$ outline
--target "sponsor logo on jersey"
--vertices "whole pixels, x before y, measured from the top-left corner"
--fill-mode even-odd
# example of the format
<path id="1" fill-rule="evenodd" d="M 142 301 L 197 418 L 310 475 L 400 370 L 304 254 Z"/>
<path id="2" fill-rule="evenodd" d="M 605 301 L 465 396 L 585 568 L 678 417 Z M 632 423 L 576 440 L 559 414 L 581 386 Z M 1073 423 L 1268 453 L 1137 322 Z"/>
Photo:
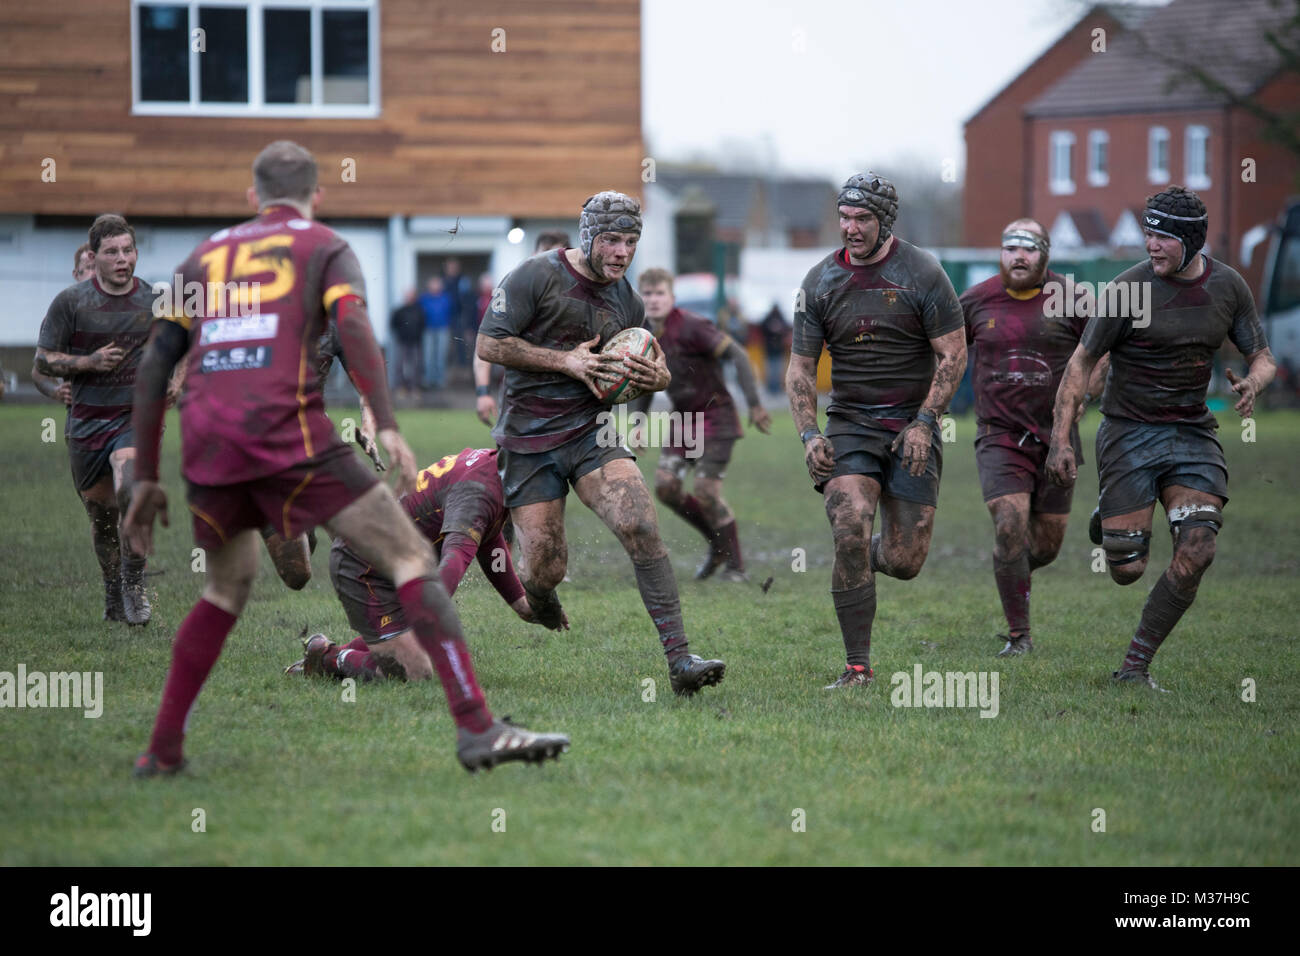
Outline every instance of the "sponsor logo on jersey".
<path id="1" fill-rule="evenodd" d="M 271 364 L 272 351 L 270 345 L 251 347 L 237 347 L 226 349 L 217 349 L 204 353 L 201 363 L 201 372 L 205 374 L 209 373 L 256 369 L 266 367 Z"/>
<path id="2" fill-rule="evenodd" d="M 273 313 L 244 317 L 209 320 L 203 324 L 200 337 L 200 346 L 236 341 L 270 339 L 276 336 L 278 325 L 278 314 Z"/>

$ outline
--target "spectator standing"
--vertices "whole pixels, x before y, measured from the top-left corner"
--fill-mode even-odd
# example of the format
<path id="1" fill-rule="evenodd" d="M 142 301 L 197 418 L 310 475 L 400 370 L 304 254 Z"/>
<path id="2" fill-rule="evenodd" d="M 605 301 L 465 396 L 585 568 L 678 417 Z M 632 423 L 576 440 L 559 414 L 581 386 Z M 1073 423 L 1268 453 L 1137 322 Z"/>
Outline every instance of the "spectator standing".
<path id="1" fill-rule="evenodd" d="M 469 367 L 471 360 L 471 342 L 477 331 L 477 321 L 472 311 L 477 301 L 472 281 L 463 273 L 458 258 L 451 257 L 444 262 L 443 281 L 445 291 L 451 303 L 449 327 L 452 344 L 452 363 L 458 367 Z"/>
<path id="2" fill-rule="evenodd" d="M 423 337 L 424 353 L 424 389 L 441 389 L 445 383 L 445 363 L 451 316 L 451 301 L 445 290 L 444 284 L 440 276 L 429 279 L 425 293 L 418 300 L 424 315 L 424 332 Z"/>
<path id="3" fill-rule="evenodd" d="M 769 394 L 776 395 L 782 393 L 786 359 L 789 353 L 790 328 L 777 305 L 774 304 L 759 326 L 762 332 L 767 371 L 767 389 Z"/>
<path id="4" fill-rule="evenodd" d="M 393 358 L 390 371 L 392 386 L 399 398 L 408 396 L 420 387 L 422 374 L 421 349 L 425 326 L 425 315 L 417 299 L 414 289 L 409 289 L 405 295 L 403 305 L 394 311 L 390 320 L 390 332 L 393 344 Z"/>

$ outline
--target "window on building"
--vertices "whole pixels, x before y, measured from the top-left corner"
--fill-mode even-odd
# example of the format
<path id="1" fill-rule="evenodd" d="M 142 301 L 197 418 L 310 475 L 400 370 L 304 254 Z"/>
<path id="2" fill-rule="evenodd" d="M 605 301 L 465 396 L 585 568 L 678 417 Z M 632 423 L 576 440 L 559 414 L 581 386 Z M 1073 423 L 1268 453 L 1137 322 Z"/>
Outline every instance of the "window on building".
<path id="1" fill-rule="evenodd" d="M 1189 125 L 1185 133 L 1185 178 L 1187 187 L 1195 189 L 1203 189 L 1210 186 L 1209 163 L 1209 128 L 1202 125 Z"/>
<path id="2" fill-rule="evenodd" d="M 1049 143 L 1049 191 L 1054 194 L 1067 194 L 1075 192 L 1073 157 L 1075 138 L 1073 133 L 1062 131 L 1055 131 L 1050 134 Z"/>
<path id="3" fill-rule="evenodd" d="M 1088 168 L 1087 175 L 1089 184 L 1098 187 L 1108 186 L 1109 178 L 1109 137 L 1107 132 L 1102 130 L 1091 130 L 1088 135 Z"/>
<path id="4" fill-rule="evenodd" d="M 1169 131 L 1163 127 L 1152 127 L 1149 132 L 1148 167 L 1148 174 L 1150 182 L 1154 184 L 1167 184 L 1170 180 L 1170 140 Z"/>
<path id="5" fill-rule="evenodd" d="M 168 3 L 132 0 L 134 113 L 153 114 L 376 117 L 379 113 L 378 62 L 378 0 L 210 0 L 206 2 Z"/>

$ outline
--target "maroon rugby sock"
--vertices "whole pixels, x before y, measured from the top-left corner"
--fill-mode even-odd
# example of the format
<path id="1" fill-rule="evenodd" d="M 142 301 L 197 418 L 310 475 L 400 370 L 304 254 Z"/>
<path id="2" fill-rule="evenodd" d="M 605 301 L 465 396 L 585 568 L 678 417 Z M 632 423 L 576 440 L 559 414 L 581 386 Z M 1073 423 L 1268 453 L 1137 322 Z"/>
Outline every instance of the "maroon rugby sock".
<path id="1" fill-rule="evenodd" d="M 148 750 L 163 764 L 175 764 L 181 760 L 183 739 L 190 711 L 207 677 L 219 656 L 225 640 L 238 618 L 201 598 L 183 622 L 174 639 L 172 659 Z"/>
<path id="2" fill-rule="evenodd" d="M 356 663 L 361 657 L 370 654 L 369 647 L 359 635 L 346 645 L 333 644 L 327 649 L 322 658 L 322 665 L 325 672 L 331 674 L 356 677 L 358 674 L 344 671 L 341 661 L 346 660 Z M 359 652 L 355 654 L 347 654 L 343 652 Z"/>
<path id="3" fill-rule="evenodd" d="M 877 605 L 874 579 L 852 588 L 840 589 L 833 588 L 831 592 L 836 615 L 840 625 L 848 666 L 858 665 L 870 669 L 870 648 L 871 632 Z"/>
<path id="4" fill-rule="evenodd" d="M 727 555 L 726 567 L 730 570 L 744 572 L 744 562 L 738 537 L 737 524 L 734 519 L 715 531 L 720 540 L 719 548 Z"/>
<path id="5" fill-rule="evenodd" d="M 1030 570 L 1027 552 L 1022 552 L 1019 558 L 1011 561 L 1006 561 L 994 555 L 994 573 L 998 591 L 1011 636 L 1027 635 L 1030 630 L 1029 624 Z"/>
<path id="6" fill-rule="evenodd" d="M 692 495 L 686 495 L 680 505 L 672 506 L 675 512 L 703 535 L 707 540 L 714 541 L 714 531 L 710 526 L 700 502 Z"/>
<path id="7" fill-rule="evenodd" d="M 365 682 L 383 679 L 383 675 L 367 646 L 361 638 L 358 638 L 345 647 L 338 648 L 334 664 L 335 672 L 344 677 L 351 677 Z"/>
<path id="8" fill-rule="evenodd" d="M 479 734 L 489 728 L 493 719 L 477 681 L 468 649 L 462 637 L 458 620 L 450 598 L 435 578 L 415 578 L 398 588 L 397 593 L 409 625 L 433 663 L 446 694 L 450 711 L 457 726 Z"/>
<path id="9" fill-rule="evenodd" d="M 1150 663 L 1158 648 L 1193 602 L 1196 594 L 1195 589 L 1189 594 L 1176 591 L 1166 573 L 1162 575 L 1150 593 L 1143 609 L 1140 622 L 1124 660 L 1123 667 L 1145 669 Z"/>

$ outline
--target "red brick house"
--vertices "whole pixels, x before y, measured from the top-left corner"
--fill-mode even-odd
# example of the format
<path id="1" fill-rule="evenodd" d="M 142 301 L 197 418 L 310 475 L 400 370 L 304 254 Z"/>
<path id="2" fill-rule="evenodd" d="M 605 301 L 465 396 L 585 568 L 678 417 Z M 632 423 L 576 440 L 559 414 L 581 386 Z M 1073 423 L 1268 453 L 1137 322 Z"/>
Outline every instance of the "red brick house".
<path id="1" fill-rule="evenodd" d="M 1095 30 L 1103 30 L 1107 43 L 1113 42 L 1124 30 L 1131 28 L 1152 11 L 1148 8 L 1109 4 L 1095 5 L 1041 55 L 969 119 L 965 125 L 967 187 L 963 192 L 963 242 L 970 247 L 987 247 L 996 243 L 1001 227 L 1030 207 L 1032 183 L 1027 173 L 1033 162 L 1029 150 L 1029 130 L 1025 107 L 1091 55 Z"/>
<path id="2" fill-rule="evenodd" d="M 1048 225 L 1058 250 L 1132 252 L 1141 239 L 1136 217 L 1146 196 L 1174 182 L 1200 193 L 1210 210 L 1209 252 L 1243 271 L 1253 288 L 1258 288 L 1262 264 L 1257 255 L 1248 269 L 1241 264 L 1241 238 L 1252 226 L 1272 222 L 1288 196 L 1296 191 L 1300 157 L 1263 138 L 1263 122 L 1231 98 L 1246 98 L 1271 110 L 1292 109 L 1300 99 L 1300 76 L 1281 70 L 1279 58 L 1265 40 L 1265 31 L 1284 22 L 1290 7 L 1272 0 L 1175 0 L 1108 40 L 1106 52 L 1088 53 L 1019 108 L 1023 126 L 1025 199 L 1018 205 L 966 219 L 967 238 L 974 244 L 986 245 L 1003 223 L 1023 211 Z M 1220 80 L 1233 96 L 1213 92 L 1169 64 L 1170 60 L 1195 63 Z M 987 149 L 971 137 L 968 123 L 968 150 Z M 978 168 L 973 154 L 967 166 Z"/>

